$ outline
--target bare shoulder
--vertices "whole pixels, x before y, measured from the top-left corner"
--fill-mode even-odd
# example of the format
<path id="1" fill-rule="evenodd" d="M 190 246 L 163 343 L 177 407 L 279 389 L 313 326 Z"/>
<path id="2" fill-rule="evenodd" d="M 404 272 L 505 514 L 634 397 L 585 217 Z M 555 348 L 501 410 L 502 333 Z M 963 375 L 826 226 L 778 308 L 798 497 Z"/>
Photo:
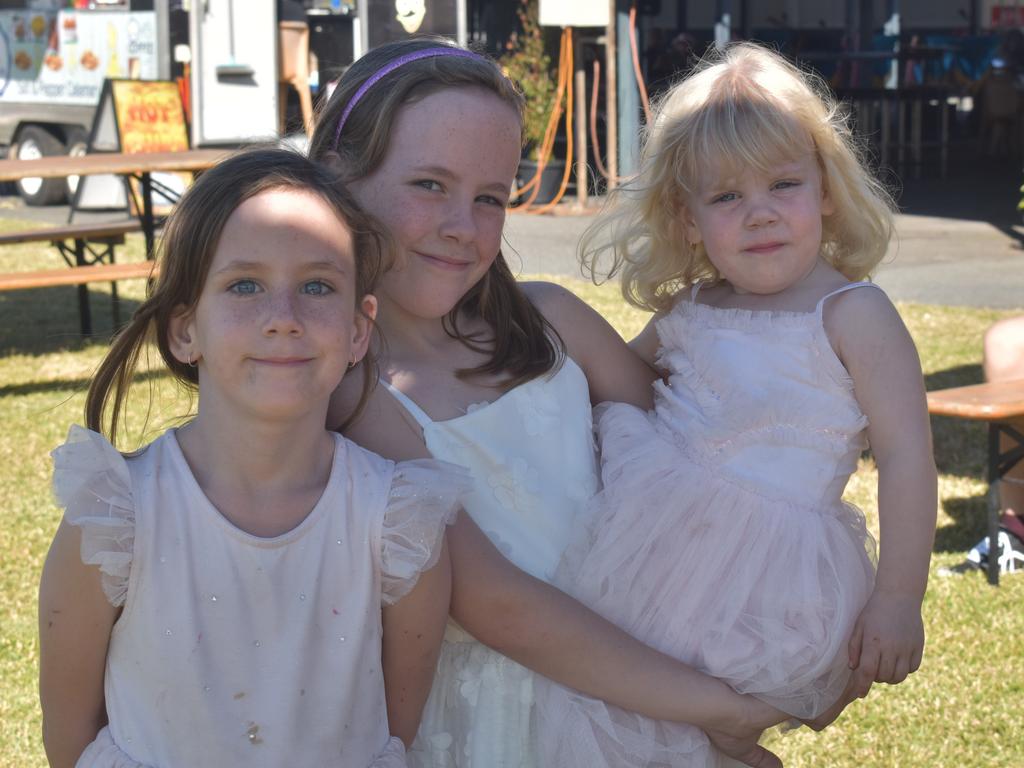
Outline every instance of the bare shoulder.
<path id="1" fill-rule="evenodd" d="M 393 461 L 402 461 L 429 457 L 420 426 L 384 386 L 378 383 L 372 389 L 362 410 L 354 420 L 345 426 L 343 432 L 346 437 L 363 447 Z M 344 379 L 332 397 L 329 415 L 329 427 L 336 428 L 348 419 L 357 406 L 362 394 L 362 377 L 357 369 Z"/>
<path id="2" fill-rule="evenodd" d="M 548 321 L 557 326 L 558 322 L 562 320 L 570 320 L 575 316 L 588 313 L 593 311 L 586 303 L 570 290 L 560 285 L 554 283 L 537 281 L 519 283 L 523 293 Z"/>
<path id="3" fill-rule="evenodd" d="M 880 361 L 896 357 L 916 361 L 917 357 L 913 341 L 897 309 L 885 293 L 878 289 L 865 287 L 846 291 L 829 299 L 823 309 L 823 323 L 829 339 L 841 360 L 852 373 L 858 365 L 878 365 Z"/>
<path id="4" fill-rule="evenodd" d="M 885 293 L 876 287 L 865 287 L 849 290 L 827 299 L 823 308 L 823 321 L 830 336 L 834 333 L 839 337 L 855 333 L 859 335 L 870 329 L 877 329 L 890 325 L 903 328 L 903 322 L 895 306 Z"/>

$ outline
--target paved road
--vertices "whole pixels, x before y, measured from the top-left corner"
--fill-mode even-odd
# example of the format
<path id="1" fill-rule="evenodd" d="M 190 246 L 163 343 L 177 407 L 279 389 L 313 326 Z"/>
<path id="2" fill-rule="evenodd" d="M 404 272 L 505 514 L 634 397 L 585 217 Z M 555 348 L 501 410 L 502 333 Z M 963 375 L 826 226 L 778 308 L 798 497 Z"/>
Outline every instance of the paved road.
<path id="1" fill-rule="evenodd" d="M 882 265 L 876 275 L 876 280 L 894 300 L 953 305 L 1011 309 L 1024 307 L 1024 227 L 1005 224 L 1000 226 L 982 221 L 902 214 L 897 217 L 897 234 Z M 593 216 L 531 216 L 512 214 L 506 226 L 507 254 L 512 269 L 524 273 L 545 273 L 580 276 L 576 257 L 576 245 L 582 232 L 593 220 Z"/>

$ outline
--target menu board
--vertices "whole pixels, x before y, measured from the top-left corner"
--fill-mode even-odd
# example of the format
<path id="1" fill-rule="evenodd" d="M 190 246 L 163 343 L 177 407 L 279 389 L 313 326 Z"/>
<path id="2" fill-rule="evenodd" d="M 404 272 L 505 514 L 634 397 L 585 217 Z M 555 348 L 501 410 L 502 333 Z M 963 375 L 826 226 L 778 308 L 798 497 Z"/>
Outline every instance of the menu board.
<path id="1" fill-rule="evenodd" d="M 0 12 L 0 102 L 40 102 L 70 105 L 92 105 L 97 104 L 105 78 L 155 79 L 158 75 L 156 14 L 152 12 L 100 12 L 18 10 Z"/>
<path id="2" fill-rule="evenodd" d="M 189 149 L 188 131 L 180 94 L 177 83 L 170 81 L 148 81 L 116 80 L 111 82 L 112 95 L 120 141 L 120 150 L 125 153 L 185 151 Z"/>

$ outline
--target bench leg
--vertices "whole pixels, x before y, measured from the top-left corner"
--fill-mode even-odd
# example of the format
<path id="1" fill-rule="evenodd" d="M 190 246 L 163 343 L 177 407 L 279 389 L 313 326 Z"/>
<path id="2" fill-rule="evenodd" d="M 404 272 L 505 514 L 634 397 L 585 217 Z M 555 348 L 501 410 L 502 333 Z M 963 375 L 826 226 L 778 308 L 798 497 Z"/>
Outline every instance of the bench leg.
<path id="1" fill-rule="evenodd" d="M 989 484 L 988 501 L 988 517 L 989 555 L 987 571 L 989 584 L 997 586 L 999 582 L 998 547 L 999 520 L 1002 510 L 999 488 L 1002 478 L 1019 463 L 1024 459 L 1024 434 L 1008 424 L 995 422 L 989 422 L 988 467 L 987 475 Z M 1005 450 L 1001 450 L 1000 439 L 1004 434 L 1011 443 L 1011 447 Z"/>
<path id="2" fill-rule="evenodd" d="M 998 423 L 990 423 L 988 441 L 988 477 L 989 485 L 987 503 L 987 521 L 989 548 L 987 567 L 987 577 L 989 585 L 998 586 L 999 582 L 999 550 L 998 543 L 999 521 L 1001 505 L 999 491 L 999 437 L 1000 431 Z"/>
<path id="3" fill-rule="evenodd" d="M 110 282 L 111 290 L 111 296 L 113 323 L 113 330 L 115 333 L 120 329 L 121 323 L 121 317 L 117 281 Z M 112 243 L 108 248 L 108 263 L 112 265 L 115 263 L 115 247 Z"/>
<path id="4" fill-rule="evenodd" d="M 88 286 L 84 284 L 78 286 L 78 300 L 80 320 L 80 328 L 83 335 L 88 336 L 92 335 L 91 314 L 89 301 Z M 76 239 L 74 249 L 76 266 L 85 266 L 87 263 L 85 257 L 85 245 L 84 241 Z"/>

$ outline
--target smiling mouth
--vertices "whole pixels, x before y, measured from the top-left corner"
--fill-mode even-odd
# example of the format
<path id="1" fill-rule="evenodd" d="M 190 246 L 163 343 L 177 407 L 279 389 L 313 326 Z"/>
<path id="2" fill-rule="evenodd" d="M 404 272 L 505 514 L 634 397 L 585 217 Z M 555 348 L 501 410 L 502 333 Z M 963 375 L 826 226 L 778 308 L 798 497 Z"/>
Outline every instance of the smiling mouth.
<path id="1" fill-rule="evenodd" d="M 421 253 L 417 253 L 420 257 L 433 264 L 441 268 L 456 271 L 468 268 L 471 262 L 453 259 L 444 257 Z"/>
<path id="2" fill-rule="evenodd" d="M 770 253 L 776 251 L 785 245 L 780 242 L 774 242 L 772 243 L 766 243 L 748 247 L 744 250 L 754 253 Z"/>
<path id="3" fill-rule="evenodd" d="M 250 359 L 257 364 L 284 368 L 301 366 L 312 361 L 312 358 L 306 357 L 259 357 Z"/>

